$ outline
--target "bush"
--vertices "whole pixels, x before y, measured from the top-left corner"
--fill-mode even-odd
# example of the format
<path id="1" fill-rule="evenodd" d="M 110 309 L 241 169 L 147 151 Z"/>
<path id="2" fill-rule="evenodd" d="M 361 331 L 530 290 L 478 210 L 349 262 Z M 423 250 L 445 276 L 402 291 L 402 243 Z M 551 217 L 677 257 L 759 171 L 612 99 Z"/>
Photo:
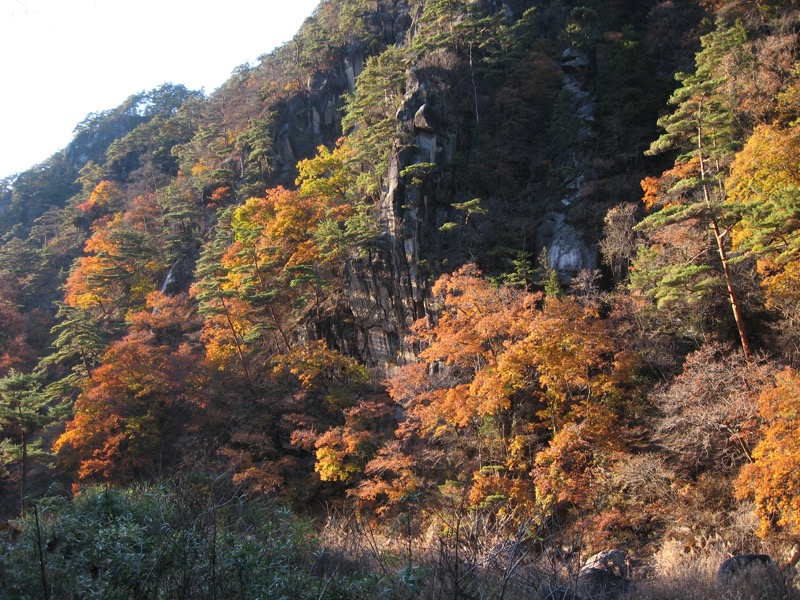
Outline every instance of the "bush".
<path id="1" fill-rule="evenodd" d="M 377 579 L 368 575 L 352 574 L 346 577 L 314 572 L 317 545 L 309 522 L 298 519 L 281 503 L 245 498 L 217 482 L 207 479 L 168 485 L 134 489 L 91 488 L 71 500 L 61 497 L 46 499 L 13 530 L 17 535 L 7 534 L 0 545 L 0 585 L 8 596 L 21 599 L 62 598 L 100 599 L 247 598 L 372 598 Z"/>

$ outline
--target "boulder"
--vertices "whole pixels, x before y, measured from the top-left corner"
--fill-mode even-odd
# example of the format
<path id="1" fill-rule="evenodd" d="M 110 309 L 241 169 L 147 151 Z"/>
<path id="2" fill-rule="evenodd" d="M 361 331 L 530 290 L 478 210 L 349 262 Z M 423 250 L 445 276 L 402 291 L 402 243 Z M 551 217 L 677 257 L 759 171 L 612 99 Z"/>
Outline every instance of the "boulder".
<path id="1" fill-rule="evenodd" d="M 432 133 L 436 131 L 436 118 L 431 107 L 427 104 L 423 104 L 416 112 L 414 116 L 414 128 L 418 131 Z"/>
<path id="2" fill-rule="evenodd" d="M 578 597 L 584 600 L 614 600 L 626 597 L 631 590 L 633 586 L 632 582 L 611 572 L 601 569 L 588 569 L 580 571 L 576 588 Z"/>
<path id="3" fill-rule="evenodd" d="M 604 570 L 614 574 L 620 577 L 627 578 L 629 575 L 628 556 L 625 550 L 617 549 L 613 549 L 600 552 L 588 558 L 580 570 L 581 573 L 591 570 Z"/>
<path id="4" fill-rule="evenodd" d="M 784 577 L 777 565 L 765 554 L 740 554 L 725 560 L 718 569 L 716 580 L 718 586 L 735 590 L 737 597 L 743 600 L 765 600 L 772 599 L 779 600 L 786 597 L 787 592 Z"/>
<path id="5" fill-rule="evenodd" d="M 629 558 L 625 550 L 613 549 L 600 552 L 588 558 L 580 570 L 578 576 L 576 590 L 579 598 L 587 600 L 610 600 L 625 597 L 632 589 L 633 583 L 627 579 L 629 575 Z"/>

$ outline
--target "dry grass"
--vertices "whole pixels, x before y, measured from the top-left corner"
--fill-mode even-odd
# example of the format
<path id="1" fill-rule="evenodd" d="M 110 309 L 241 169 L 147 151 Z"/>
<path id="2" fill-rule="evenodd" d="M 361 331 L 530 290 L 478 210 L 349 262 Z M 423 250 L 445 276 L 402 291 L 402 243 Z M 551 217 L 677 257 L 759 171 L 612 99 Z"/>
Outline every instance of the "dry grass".
<path id="1" fill-rule="evenodd" d="M 747 577 L 741 578 L 727 586 L 720 586 L 715 579 L 720 566 L 730 555 L 726 548 L 730 545 L 721 538 L 708 538 L 691 548 L 675 540 L 666 540 L 650 560 L 646 578 L 637 583 L 636 598 L 640 600 L 796 600 L 799 596 L 792 583 L 785 581 L 777 569 L 752 569 Z"/>
<path id="2" fill-rule="evenodd" d="M 448 600 L 454 598 L 467 598 L 501 600 L 569 598 L 575 587 L 577 572 L 586 556 L 574 550 L 581 547 L 582 539 L 568 539 L 568 534 L 560 529 L 549 531 L 534 520 L 524 522 L 510 535 L 508 525 L 477 511 L 466 511 L 455 516 L 429 515 L 415 523 L 402 515 L 379 524 L 367 524 L 354 513 L 330 515 L 321 536 L 326 548 L 326 570 L 357 573 L 374 573 L 383 580 L 384 600 Z M 675 539 L 666 540 L 631 573 L 636 587 L 625 597 L 640 600 L 799 600 L 799 596 L 791 586 L 785 594 L 761 580 L 752 585 L 741 582 L 724 590 L 716 582 L 717 569 L 730 555 L 735 543 L 720 536 L 703 538 L 690 545 Z M 781 560 L 777 548 L 772 548 L 777 563 Z"/>

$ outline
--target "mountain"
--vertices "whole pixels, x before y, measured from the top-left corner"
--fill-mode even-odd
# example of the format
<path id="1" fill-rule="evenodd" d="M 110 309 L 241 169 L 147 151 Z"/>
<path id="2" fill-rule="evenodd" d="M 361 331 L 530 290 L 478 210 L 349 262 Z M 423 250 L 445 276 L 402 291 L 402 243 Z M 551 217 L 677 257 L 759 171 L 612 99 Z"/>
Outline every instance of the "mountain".
<path id="1" fill-rule="evenodd" d="M 572 545 L 553 575 L 558 580 L 579 555 L 617 546 L 663 562 L 668 548 L 718 537 L 700 552 L 781 548 L 796 535 L 798 486 L 786 471 L 786 448 L 793 448 L 797 326 L 795 285 L 798 7 L 795 2 L 447 0 L 324 0 L 290 42 L 238 71 L 209 97 L 172 84 L 132 96 L 120 108 L 88 116 L 66 149 L 4 184 L 0 198 L 0 321 L 0 363 L 7 515 L 36 503 L 50 481 L 121 486 L 214 473 L 253 497 L 280 497 L 305 509 L 317 502 L 405 523 L 409 550 L 429 529 L 478 515 L 492 523 L 481 543 L 524 537 L 537 558 Z"/>

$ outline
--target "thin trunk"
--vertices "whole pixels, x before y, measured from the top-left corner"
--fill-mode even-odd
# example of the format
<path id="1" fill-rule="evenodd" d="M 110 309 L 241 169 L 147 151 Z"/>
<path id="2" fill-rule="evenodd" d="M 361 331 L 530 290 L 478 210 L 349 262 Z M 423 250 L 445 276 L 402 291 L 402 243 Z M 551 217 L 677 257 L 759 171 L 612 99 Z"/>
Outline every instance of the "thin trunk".
<path id="1" fill-rule="evenodd" d="M 289 339 L 287 335 L 281 326 L 280 322 L 275 313 L 271 305 L 268 308 L 268 310 L 275 326 L 279 333 L 286 347 L 287 351 L 291 349 L 291 344 Z"/>
<path id="2" fill-rule="evenodd" d="M 27 452 L 27 441 L 26 436 L 23 432 L 22 437 L 22 462 L 21 469 L 20 492 L 20 516 L 24 516 L 25 496 L 25 492 L 27 476 L 27 466 L 28 461 Z"/>
<path id="3" fill-rule="evenodd" d="M 472 87 L 474 103 L 474 108 L 476 121 L 476 125 L 480 123 L 478 103 L 477 89 L 474 74 L 474 70 L 472 52 L 472 42 L 469 45 L 469 59 L 470 75 Z"/>
<path id="4" fill-rule="evenodd" d="M 41 530 L 38 512 L 38 508 L 34 507 L 35 522 L 36 528 L 36 538 L 40 570 L 41 581 L 43 589 L 43 597 L 45 600 L 49 600 L 49 588 L 47 582 L 45 563 L 42 540 Z"/>
<path id="5" fill-rule="evenodd" d="M 22 402 L 18 402 L 17 406 L 20 422 L 21 444 L 22 452 L 20 486 L 19 495 L 20 509 L 20 517 L 24 516 L 25 496 L 25 492 L 27 476 L 28 460 L 27 435 L 24 426 L 24 419 L 22 411 Z"/>
<path id="6" fill-rule="evenodd" d="M 224 297 L 220 297 L 221 302 L 223 307 L 228 325 L 231 331 L 239 359 L 246 377 L 249 383 L 253 383 L 247 365 L 241 343 L 240 343 L 238 334 L 229 312 L 225 303 Z"/>
<path id="7" fill-rule="evenodd" d="M 81 360 L 85 367 L 88 379 L 92 377 L 92 370 L 91 365 L 88 354 L 83 350 L 81 350 L 80 353 Z"/>
<path id="8" fill-rule="evenodd" d="M 211 585 L 211 596 L 212 600 L 216 600 L 217 596 L 216 584 L 217 566 L 217 512 L 213 496 L 211 496 L 212 510 L 212 533 L 210 563 L 211 571 L 210 583 Z M 213 494 L 213 486 L 209 493 L 211 495 Z"/>
<path id="9" fill-rule="evenodd" d="M 703 194 L 705 203 L 708 211 L 715 240 L 720 258 L 728 295 L 739 336 L 745 361 L 750 365 L 751 359 L 751 352 L 745 325 L 739 301 L 733 285 L 729 262 L 725 248 L 724 239 L 726 233 L 721 233 L 716 213 L 712 204 L 710 194 L 706 181 L 706 163 L 703 153 L 702 132 L 702 125 L 699 121 L 697 143 Z M 702 111 L 702 103 L 699 110 Z"/>
<path id="10" fill-rule="evenodd" d="M 291 349 L 291 345 L 287 335 L 281 326 L 280 322 L 274 312 L 272 305 L 269 303 L 267 307 L 274 324 L 280 335 L 286 347 L 287 351 Z M 260 267 L 256 249 L 253 248 L 252 256 L 254 265 L 254 269 L 262 289 L 266 289 L 268 286 L 260 271 Z"/>

